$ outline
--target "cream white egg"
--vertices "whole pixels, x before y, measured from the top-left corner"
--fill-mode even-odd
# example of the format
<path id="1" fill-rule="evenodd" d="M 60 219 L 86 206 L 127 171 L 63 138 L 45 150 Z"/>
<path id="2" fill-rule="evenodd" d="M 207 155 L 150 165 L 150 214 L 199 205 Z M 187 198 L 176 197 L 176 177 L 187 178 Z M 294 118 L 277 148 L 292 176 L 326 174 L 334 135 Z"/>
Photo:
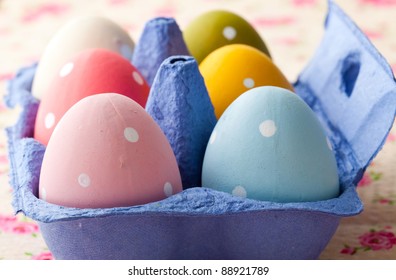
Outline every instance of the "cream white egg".
<path id="1" fill-rule="evenodd" d="M 93 48 L 104 48 L 118 53 L 130 60 L 132 56 L 135 44 L 127 32 L 114 22 L 106 18 L 97 16 L 86 16 L 77 18 L 70 21 L 61 27 L 51 39 L 44 51 L 40 59 L 35 75 L 32 87 L 32 94 L 41 101 L 44 91 L 45 93 L 55 75 L 57 75 L 62 67 L 66 64 L 71 57 L 86 49 Z"/>

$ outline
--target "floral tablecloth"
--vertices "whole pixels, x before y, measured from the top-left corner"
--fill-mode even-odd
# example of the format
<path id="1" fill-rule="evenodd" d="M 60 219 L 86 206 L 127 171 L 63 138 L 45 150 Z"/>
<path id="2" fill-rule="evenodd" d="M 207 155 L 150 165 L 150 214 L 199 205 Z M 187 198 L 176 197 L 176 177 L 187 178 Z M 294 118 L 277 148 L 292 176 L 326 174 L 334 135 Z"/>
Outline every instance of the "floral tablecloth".
<path id="1" fill-rule="evenodd" d="M 327 7 L 326 0 L 283 0 L 279 1 L 265 0 L 198 0 L 194 1 L 158 0 L 104 0 L 90 1 L 66 0 L 60 1 L 40 0 L 36 1 L 20 0 L 0 0 L 0 99 L 5 95 L 7 80 L 13 77 L 17 69 L 38 60 L 48 41 L 57 29 L 68 20 L 76 16 L 90 14 L 106 16 L 118 23 L 127 30 L 136 42 L 146 21 L 156 16 L 168 16 L 176 18 L 181 28 L 185 27 L 188 22 L 204 11 L 220 8 L 236 12 L 251 22 L 265 40 L 275 62 L 282 70 L 290 81 L 294 81 L 313 54 L 320 41 Z M 358 187 L 358 193 L 364 204 L 364 212 L 357 216 L 343 219 L 336 233 L 319 259 L 396 259 L 396 129 L 393 129 L 383 149 L 368 168 Z M 8 164 L 6 138 L 4 128 L 13 124 L 18 116 L 18 109 L 10 110 L 0 104 L 0 125 L 2 132 L 0 136 L 0 259 L 52 259 L 36 223 L 20 214 L 14 216 L 11 204 L 12 192 L 8 182 Z M 396 0 L 355 0 L 343 1 L 336 1 L 367 35 L 392 66 L 396 70 L 396 26 L 394 22 L 396 14 Z"/>

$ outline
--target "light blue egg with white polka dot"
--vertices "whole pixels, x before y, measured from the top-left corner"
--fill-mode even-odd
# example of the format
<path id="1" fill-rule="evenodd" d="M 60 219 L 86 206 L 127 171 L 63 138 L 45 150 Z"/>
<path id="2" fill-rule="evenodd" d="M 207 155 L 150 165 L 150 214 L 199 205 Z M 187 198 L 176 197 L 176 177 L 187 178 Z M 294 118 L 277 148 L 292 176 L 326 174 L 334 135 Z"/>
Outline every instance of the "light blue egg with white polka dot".
<path id="1" fill-rule="evenodd" d="M 252 89 L 244 93 L 229 106 L 219 120 L 213 131 L 208 143 L 204 158 L 202 174 L 202 186 L 225 192 L 238 196 L 267 201 L 284 202 L 295 202 L 318 201 L 333 198 L 339 196 L 339 180 L 336 160 L 329 140 L 315 114 L 303 100 L 291 91 L 281 88 L 269 86 L 265 86 Z"/>

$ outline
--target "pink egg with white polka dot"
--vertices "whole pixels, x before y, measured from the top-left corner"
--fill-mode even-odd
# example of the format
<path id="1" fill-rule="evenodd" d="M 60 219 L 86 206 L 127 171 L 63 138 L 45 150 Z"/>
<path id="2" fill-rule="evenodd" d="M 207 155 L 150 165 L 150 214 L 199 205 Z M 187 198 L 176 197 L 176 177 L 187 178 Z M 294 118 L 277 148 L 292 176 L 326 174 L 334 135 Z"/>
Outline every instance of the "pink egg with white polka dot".
<path id="1" fill-rule="evenodd" d="M 53 204 L 70 207 L 85 208 L 102 208 L 138 205 L 161 200 L 181 191 L 182 187 L 181 179 L 176 159 L 169 143 L 160 128 L 141 106 L 131 99 L 123 95 L 111 93 L 90 96 L 83 99 L 74 105 L 62 118 L 55 129 L 46 149 L 42 164 L 39 185 L 39 198 Z"/>
<path id="2" fill-rule="evenodd" d="M 149 90 L 149 86 L 136 68 L 126 59 L 117 53 L 103 49 L 91 49 L 80 52 L 58 70 L 58 74 L 52 81 L 48 89 L 44 94 L 37 114 L 34 134 L 34 138 L 46 146 L 52 133 L 58 122 L 68 109 L 81 99 L 90 95 L 102 93 L 113 92 L 128 96 L 144 107 L 148 98 Z"/>

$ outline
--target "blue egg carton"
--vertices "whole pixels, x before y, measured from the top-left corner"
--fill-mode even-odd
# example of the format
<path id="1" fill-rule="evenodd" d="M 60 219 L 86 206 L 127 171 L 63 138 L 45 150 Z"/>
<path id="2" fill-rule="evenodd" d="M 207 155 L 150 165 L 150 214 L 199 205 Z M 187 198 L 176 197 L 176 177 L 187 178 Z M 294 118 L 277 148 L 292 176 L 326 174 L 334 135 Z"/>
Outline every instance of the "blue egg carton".
<path id="1" fill-rule="evenodd" d="M 330 0 L 324 36 L 313 58 L 300 75 L 294 86 L 297 94 L 305 100 L 317 115 L 331 141 L 337 159 L 341 189 L 339 197 L 323 201 L 295 203 L 279 203 L 240 198 L 203 187 L 191 187 L 164 200 L 137 206 L 99 209 L 79 209 L 53 205 L 37 198 L 40 170 L 45 147 L 32 138 L 39 101 L 31 95 L 31 85 L 37 65 L 20 70 L 14 79 L 10 81 L 6 101 L 9 107 L 21 106 L 22 110 L 18 122 L 7 130 L 10 162 L 10 179 L 13 190 L 13 206 L 16 212 L 21 212 L 38 222 L 45 241 L 56 259 L 315 259 L 319 256 L 335 232 L 342 217 L 357 215 L 364 209 L 356 191 L 356 186 L 367 167 L 382 147 L 393 124 L 396 112 L 396 85 L 391 68 L 366 37 L 344 12 Z"/>

